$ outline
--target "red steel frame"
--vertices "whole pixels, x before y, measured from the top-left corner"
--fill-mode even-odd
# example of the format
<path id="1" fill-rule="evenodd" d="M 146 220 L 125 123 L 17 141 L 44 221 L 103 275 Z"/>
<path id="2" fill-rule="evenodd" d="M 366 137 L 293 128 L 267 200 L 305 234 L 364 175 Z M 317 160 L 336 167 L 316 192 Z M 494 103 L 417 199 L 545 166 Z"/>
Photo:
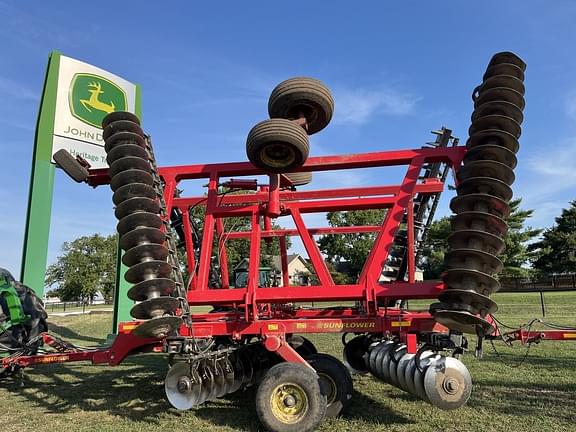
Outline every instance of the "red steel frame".
<path id="1" fill-rule="evenodd" d="M 188 302 L 191 306 L 212 305 L 231 305 L 237 307 L 229 312 L 192 314 L 192 324 L 181 326 L 181 336 L 207 337 L 227 335 L 237 340 L 250 335 L 261 336 L 268 350 L 276 351 L 288 361 L 304 361 L 285 342 L 285 335 L 295 333 L 361 333 L 394 334 L 407 341 L 411 352 L 415 352 L 418 333 L 447 332 L 446 328 L 436 323 L 428 312 L 416 312 L 378 306 L 380 302 L 395 299 L 434 299 L 445 288 L 439 281 L 415 282 L 413 199 L 416 194 L 432 194 L 442 192 L 444 185 L 439 179 L 418 180 L 423 164 L 441 162 L 458 170 L 466 150 L 462 146 L 437 148 L 427 148 L 336 156 L 312 157 L 297 172 L 314 172 L 394 166 L 408 166 L 401 184 L 392 185 L 309 191 L 286 191 L 286 178 L 270 174 L 270 183 L 256 188 L 256 182 L 232 180 L 223 183 L 224 178 L 253 176 L 266 174 L 248 162 L 189 165 L 159 168 L 165 184 L 164 196 L 168 215 L 174 207 L 182 211 L 188 267 L 191 275 L 187 293 Z M 335 285 L 313 235 L 358 233 L 376 232 L 376 239 L 356 284 Z M 69 351 L 55 354 L 19 357 L 15 360 L 2 359 L 4 366 L 15 363 L 22 367 L 32 364 L 88 360 L 94 363 L 118 364 L 131 352 L 162 351 L 162 340 L 137 338 L 130 334 L 139 322 L 129 322 L 120 324 L 120 333 L 110 348 L 92 351 Z M 307 228 L 301 215 L 308 213 L 368 209 L 387 209 L 382 225 L 368 226 Z M 320 283 L 316 286 L 288 286 L 286 237 L 300 235 Z M 407 214 L 407 231 L 408 281 L 378 282 L 404 214 Z M 258 287 L 260 260 L 260 242 L 279 237 L 284 287 Z M 250 242 L 248 283 L 246 288 L 230 288 L 225 240 L 248 238 Z M 195 261 L 189 215 L 189 209 L 197 204 L 205 206 L 202 243 L 199 261 Z M 180 181 L 208 178 L 207 196 L 193 197 L 174 197 Z M 219 237 L 219 255 L 223 287 L 219 289 L 209 288 L 208 283 L 215 230 Z M 250 217 L 251 232 L 224 232 L 224 219 L 237 216 Z M 361 302 L 362 307 L 328 308 L 293 308 L 292 302 Z M 244 186 L 248 189 L 258 189 L 250 193 L 220 196 L 217 190 L 222 183 Z M 88 182 L 92 187 L 109 183 L 107 170 L 91 170 Z M 272 229 L 272 219 L 282 216 L 292 217 L 296 229 Z M 45 341 L 50 344 L 50 337 L 46 334 Z"/>

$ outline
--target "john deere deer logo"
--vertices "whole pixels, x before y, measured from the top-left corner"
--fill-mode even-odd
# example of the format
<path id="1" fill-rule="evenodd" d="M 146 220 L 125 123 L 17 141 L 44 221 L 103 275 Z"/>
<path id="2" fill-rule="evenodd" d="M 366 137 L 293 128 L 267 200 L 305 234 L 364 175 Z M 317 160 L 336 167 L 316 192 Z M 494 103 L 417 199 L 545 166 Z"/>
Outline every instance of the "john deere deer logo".
<path id="1" fill-rule="evenodd" d="M 91 74 L 84 74 L 80 73 L 73 77 L 69 93 L 69 102 L 71 113 L 80 120 L 95 127 L 101 128 L 102 119 L 109 113 L 116 111 L 122 111 L 126 110 L 127 102 L 127 98 L 124 90 L 109 80 L 105 78 Z"/>

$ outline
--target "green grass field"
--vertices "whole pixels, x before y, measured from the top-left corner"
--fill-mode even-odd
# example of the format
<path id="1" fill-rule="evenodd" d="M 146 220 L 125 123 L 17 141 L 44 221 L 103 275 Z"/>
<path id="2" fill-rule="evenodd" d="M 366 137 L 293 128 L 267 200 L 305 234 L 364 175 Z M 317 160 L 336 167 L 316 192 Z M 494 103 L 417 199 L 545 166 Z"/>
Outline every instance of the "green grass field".
<path id="1" fill-rule="evenodd" d="M 544 342 L 532 347 L 525 362 L 517 367 L 525 352 L 525 347 L 507 348 L 498 343 L 499 356 L 494 353 L 489 343 L 485 346 L 485 359 L 477 360 L 469 353 L 464 359 L 473 377 L 474 391 L 467 406 L 457 411 L 444 412 L 402 391 L 367 376 L 354 376 L 355 396 L 347 413 L 343 418 L 326 420 L 321 427 L 321 431 L 506 431 L 576 431 L 576 341 L 570 342 Z M 121 367 L 105 367 L 77 364 L 40 366 L 26 370 L 21 377 L 10 378 L 0 383 L 1 431 L 191 431 L 259 431 L 253 404 L 253 390 L 247 390 L 187 412 L 179 412 L 171 408 L 164 397 L 163 380 L 168 367 L 162 355 L 131 356 Z M 78 344 L 93 345 L 103 341 L 110 329 L 111 313 L 70 317 L 54 317 L 50 323 L 53 331 Z M 501 294 L 493 296 L 501 306 L 498 318 L 512 325 L 518 325 L 541 315 L 538 294 Z M 564 324 L 576 325 L 576 293 L 546 293 L 547 321 Z M 340 335 L 312 336 L 319 350 L 341 357 Z"/>

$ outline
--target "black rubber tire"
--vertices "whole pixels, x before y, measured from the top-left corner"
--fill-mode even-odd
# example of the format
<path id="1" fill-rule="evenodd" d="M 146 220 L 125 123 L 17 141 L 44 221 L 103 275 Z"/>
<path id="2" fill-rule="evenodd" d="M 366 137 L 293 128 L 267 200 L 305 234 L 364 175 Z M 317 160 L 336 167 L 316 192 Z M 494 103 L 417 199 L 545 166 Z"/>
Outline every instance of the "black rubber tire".
<path id="1" fill-rule="evenodd" d="M 312 355 L 317 354 L 318 352 L 314 344 L 307 338 L 300 335 L 292 335 L 288 340 L 289 345 L 301 356 L 305 358 Z"/>
<path id="2" fill-rule="evenodd" d="M 275 432 L 307 432 L 316 430 L 324 418 L 326 411 L 326 397 L 321 393 L 318 375 L 310 368 L 303 364 L 286 362 L 275 365 L 268 370 L 262 380 L 256 392 L 256 411 L 260 421 L 267 430 Z M 306 410 L 301 417 L 287 422 L 281 419 L 274 413 L 273 402 L 275 392 L 281 386 L 297 386 L 305 396 L 304 402 Z"/>
<path id="3" fill-rule="evenodd" d="M 343 413 L 349 406 L 353 392 L 353 382 L 350 374 L 346 366 L 338 359 L 328 354 L 321 353 L 310 356 L 306 359 L 311 366 L 315 369 L 320 379 L 321 390 L 327 398 L 327 402 L 326 417 L 337 417 Z"/>
<path id="4" fill-rule="evenodd" d="M 304 172 L 300 173 L 289 173 L 283 174 L 291 183 L 292 186 L 300 186 L 308 184 L 312 181 L 312 173 L 310 172 Z"/>
<path id="5" fill-rule="evenodd" d="M 247 138 L 246 147 L 248 159 L 256 166 L 269 172 L 280 173 L 292 170 L 303 165 L 307 159 L 309 154 L 309 143 L 307 134 L 303 128 L 290 120 L 282 119 L 269 119 L 256 124 L 250 131 Z"/>
<path id="6" fill-rule="evenodd" d="M 83 166 L 65 149 L 61 149 L 54 153 L 53 158 L 59 167 L 63 169 L 65 173 L 75 181 L 79 183 L 86 181 L 88 177 L 89 173 L 87 169 Z"/>
<path id="7" fill-rule="evenodd" d="M 273 90 L 269 98 L 268 109 L 271 118 L 281 118 L 293 120 L 299 118 L 301 113 L 306 117 L 308 125 L 308 134 L 311 135 L 325 128 L 329 123 L 333 115 L 334 109 L 334 101 L 330 91 L 321 81 L 312 78 L 302 77 L 296 77 L 284 81 L 277 85 Z"/>

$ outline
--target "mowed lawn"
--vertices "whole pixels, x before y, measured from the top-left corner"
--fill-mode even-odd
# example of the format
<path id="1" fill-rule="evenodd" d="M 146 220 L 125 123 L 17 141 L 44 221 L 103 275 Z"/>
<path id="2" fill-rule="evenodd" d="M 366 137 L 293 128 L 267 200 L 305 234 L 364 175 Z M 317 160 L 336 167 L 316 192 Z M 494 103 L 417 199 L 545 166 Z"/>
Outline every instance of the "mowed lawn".
<path id="1" fill-rule="evenodd" d="M 486 343 L 484 359 L 478 360 L 470 353 L 463 358 L 473 377 L 474 389 L 468 405 L 456 411 L 446 412 L 433 407 L 411 395 L 367 376 L 354 376 L 355 394 L 350 408 L 344 418 L 324 420 L 321 431 L 507 431 L 576 431 L 576 341 L 570 342 L 543 342 L 532 347 L 525 361 L 519 365 L 527 349 L 518 345 L 513 349 L 497 344 L 499 356 Z M 179 412 L 170 407 L 164 397 L 163 380 L 168 367 L 162 355 L 131 356 L 121 367 L 105 367 L 77 364 L 40 366 L 25 370 L 22 376 L 0 381 L 0 431 L 253 431 L 260 430 L 253 403 L 254 390 L 250 389 L 187 412 Z M 78 344 L 93 345 L 103 341 L 110 329 L 111 313 L 77 317 L 54 317 L 51 321 L 53 331 Z M 500 304 L 499 319 L 510 325 L 518 325 L 541 315 L 539 294 L 500 294 L 493 297 Z M 546 321 L 576 326 L 576 293 L 546 293 Z M 319 350 L 341 357 L 340 335 L 311 336 Z"/>

